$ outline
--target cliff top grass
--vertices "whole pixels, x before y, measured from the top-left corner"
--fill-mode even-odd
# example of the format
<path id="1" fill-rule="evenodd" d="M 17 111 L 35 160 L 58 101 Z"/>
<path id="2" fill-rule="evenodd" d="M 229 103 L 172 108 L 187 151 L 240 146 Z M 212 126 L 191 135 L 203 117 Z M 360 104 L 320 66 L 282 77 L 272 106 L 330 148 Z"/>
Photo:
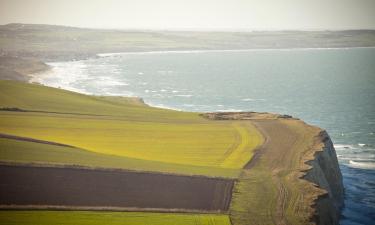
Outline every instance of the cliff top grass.
<path id="1" fill-rule="evenodd" d="M 267 140 L 260 150 L 260 156 L 252 166 L 244 169 L 234 189 L 230 209 L 230 214 L 231 220 L 234 225 L 259 224 L 310 224 L 312 218 L 315 212 L 314 207 L 314 202 L 324 191 L 313 184 L 302 178 L 309 167 L 306 162 L 312 159 L 311 155 L 322 150 L 322 143 L 318 140 L 321 129 L 306 124 L 302 121 L 293 119 L 274 119 L 262 120 L 253 120 L 256 125 L 262 132 L 266 136 Z"/>
<path id="2" fill-rule="evenodd" d="M 0 133 L 69 145 L 73 147 L 52 146 L 45 143 L 37 143 L 21 140 L 1 140 L 0 144 L 7 147 L 3 148 L 0 160 L 10 162 L 62 164 L 112 168 L 116 168 L 163 172 L 194 175 L 202 175 L 224 177 L 236 177 L 242 168 L 251 158 L 254 150 L 262 141 L 262 136 L 249 121 L 214 121 L 203 118 L 196 113 L 176 111 L 150 107 L 135 99 L 116 97 L 109 97 L 91 96 L 39 85 L 10 81 L 0 81 Z"/>

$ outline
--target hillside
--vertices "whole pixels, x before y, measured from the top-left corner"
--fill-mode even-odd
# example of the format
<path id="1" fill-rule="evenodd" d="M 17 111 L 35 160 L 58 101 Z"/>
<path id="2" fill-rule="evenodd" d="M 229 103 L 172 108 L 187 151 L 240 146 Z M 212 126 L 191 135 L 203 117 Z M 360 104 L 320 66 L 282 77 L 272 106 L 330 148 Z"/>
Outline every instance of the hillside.
<path id="1" fill-rule="evenodd" d="M 0 79 L 3 80 L 15 80 L 28 82 L 31 78 L 30 74 L 33 74 L 45 71 L 49 69 L 48 65 L 38 60 L 29 58 L 24 58 L 5 56 L 0 56 Z"/>
<path id="2" fill-rule="evenodd" d="M 56 223 L 70 224 L 69 221 L 55 219 L 61 217 L 70 218 L 78 224 L 85 220 L 90 224 L 100 224 L 100 215 L 113 219 L 110 224 L 117 224 L 122 217 L 125 224 L 147 224 L 151 220 L 155 224 L 230 224 L 234 225 L 257 224 L 337 224 L 342 203 L 343 191 L 342 179 L 334 149 L 328 135 L 320 129 L 286 115 L 250 112 L 240 113 L 214 113 L 202 114 L 169 110 L 150 107 L 135 98 L 89 96 L 59 89 L 13 81 L 0 81 L 0 176 L 3 184 L 0 188 L 1 199 L 0 208 L 13 211 L 0 211 L 1 224 L 18 224 L 27 221 L 31 224 Z M 87 211 L 112 211 L 108 212 L 82 212 Z M 71 210 L 63 213 L 57 210 Z"/>
<path id="3" fill-rule="evenodd" d="M 92 57 L 99 53 L 141 51 L 211 49 L 252 49 L 287 48 L 326 48 L 349 47 L 371 47 L 375 46 L 375 31 L 369 30 L 327 31 L 264 31 L 242 32 L 212 32 L 190 31 L 159 31 L 117 30 L 111 30 L 89 29 L 59 26 L 28 24 L 9 24 L 5 25 L 0 25 L 0 54 L 22 57 L 31 57 L 49 61 L 81 59 Z"/>
<path id="4" fill-rule="evenodd" d="M 113 160 L 113 167 L 123 161 L 121 168 L 143 170 L 149 170 L 159 163 L 159 171 L 186 174 L 226 176 L 234 176 L 251 158 L 253 149 L 262 142 L 260 135 L 250 123 L 244 122 L 210 121 L 204 119 L 196 113 L 187 113 L 149 107 L 128 101 L 116 101 L 101 97 L 89 96 L 47 87 L 0 80 L 1 85 L 0 100 L 1 116 L 0 133 L 10 135 L 58 143 L 80 149 L 80 155 L 90 158 L 97 156 L 102 163 L 104 159 Z M 95 167 L 101 165 L 93 163 L 99 160 L 85 160 L 81 157 L 77 157 L 87 166 L 90 162 Z M 73 160 L 75 156 L 67 155 L 69 159 Z M 59 157 L 60 163 L 64 163 L 63 158 Z"/>

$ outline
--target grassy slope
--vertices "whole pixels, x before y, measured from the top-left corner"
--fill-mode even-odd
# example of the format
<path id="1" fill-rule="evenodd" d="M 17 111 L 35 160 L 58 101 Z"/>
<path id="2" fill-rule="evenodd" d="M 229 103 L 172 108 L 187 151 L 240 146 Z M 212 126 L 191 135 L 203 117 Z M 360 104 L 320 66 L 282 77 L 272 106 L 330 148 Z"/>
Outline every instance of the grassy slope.
<path id="1" fill-rule="evenodd" d="M 68 144 L 88 151 L 76 151 L 77 155 L 83 152 L 90 158 L 101 157 L 101 164 L 96 160 L 89 160 L 90 166 L 99 166 L 118 167 L 121 160 L 134 163 L 127 163 L 122 166 L 128 169 L 149 170 L 179 173 L 231 177 L 236 176 L 236 169 L 240 169 L 252 157 L 252 151 L 261 141 L 260 135 L 250 123 L 225 121 L 212 121 L 204 119 L 195 113 L 180 112 L 149 107 L 118 99 L 110 99 L 79 94 L 52 88 L 9 81 L 0 81 L 0 107 L 16 107 L 22 109 L 69 113 L 69 114 L 37 112 L 0 112 L 0 133 L 8 134 Z M 37 161 L 52 163 L 51 157 L 44 156 L 41 152 L 43 148 L 37 150 L 42 158 Z M 21 154 L 8 154 L 8 160 L 21 161 Z M 59 162 L 71 164 L 75 157 L 60 157 Z M 31 162 L 36 160 L 33 154 L 28 154 Z M 89 115 L 79 115 L 70 113 L 91 114 Z M 24 154 L 22 161 L 27 161 Z M 104 158 L 109 160 L 102 164 Z M 75 163 L 82 164 L 75 159 Z"/>
<path id="2" fill-rule="evenodd" d="M 121 157 L 110 155 L 97 153 L 81 149 L 58 146 L 52 145 L 0 138 L 0 157 L 1 161 L 11 163 L 22 163 L 27 164 L 31 163 L 47 165 L 70 166 L 81 166 L 93 168 L 104 168 L 127 169 L 142 171 L 150 171 L 166 173 L 176 173 L 188 175 L 192 175 L 199 174 L 208 176 L 233 178 L 238 176 L 240 172 L 238 169 L 232 169 L 209 167 L 204 167 L 188 165 L 165 163 L 149 160 L 142 160 L 126 157 Z"/>
<path id="3" fill-rule="evenodd" d="M 0 56 L 0 68 L 7 68 L 9 69 L 25 75 L 30 74 L 37 73 L 43 71 L 44 71 L 50 68 L 48 65 L 40 61 L 33 59 L 26 59 L 14 57 Z"/>
<path id="4" fill-rule="evenodd" d="M 44 112 L 22 112 L 0 111 L 0 133 L 10 134 L 47 140 L 77 146 L 78 148 L 65 147 L 46 144 L 0 138 L 0 161 L 11 162 L 74 165 L 94 167 L 117 168 L 185 174 L 230 177 L 237 177 L 241 167 L 252 157 L 252 151 L 261 141 L 260 135 L 252 125 L 247 123 L 224 121 L 212 121 L 204 119 L 195 113 L 188 113 L 154 108 L 143 105 L 133 99 L 88 96 L 62 90 L 12 81 L 0 81 L 0 108 L 11 107 Z M 229 215 L 189 214 L 126 212 L 87 212 L 55 211 L 0 211 L 0 224 L 104 224 L 159 225 L 178 224 L 184 225 L 195 224 L 210 225 L 217 224 L 230 225 Z"/>
<path id="5" fill-rule="evenodd" d="M 40 61 L 38 61 L 34 59 L 25 59 L 14 57 L 0 56 L 0 79 L 7 80 L 29 81 L 31 77 L 30 78 L 29 74 L 38 73 L 49 69 L 48 65 Z"/>
<path id="6" fill-rule="evenodd" d="M 70 211 L 0 211 L 0 225 L 49 225 L 53 224 L 66 225 L 101 225 L 105 224 L 118 225 L 176 225 L 231 225 L 227 215 L 198 214 L 180 214 L 158 213 L 119 212 L 90 212 L 76 211 L 78 212 Z"/>

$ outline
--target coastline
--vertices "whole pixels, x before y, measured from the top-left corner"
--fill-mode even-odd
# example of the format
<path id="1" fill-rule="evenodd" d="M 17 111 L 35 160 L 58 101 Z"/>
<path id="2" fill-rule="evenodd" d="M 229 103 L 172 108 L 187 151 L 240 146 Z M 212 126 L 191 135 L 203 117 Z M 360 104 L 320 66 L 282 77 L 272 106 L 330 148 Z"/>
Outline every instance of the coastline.
<path id="1" fill-rule="evenodd" d="M 314 211 L 311 212 L 311 218 L 314 218 L 315 223 L 320 224 L 319 220 L 320 221 L 325 221 L 331 214 L 327 215 L 327 214 L 322 217 L 318 217 L 325 213 L 323 209 L 331 208 L 329 212 L 332 212 L 332 206 L 326 206 L 329 205 L 339 205 L 334 203 L 330 200 L 328 200 L 328 203 L 321 203 L 323 202 L 327 202 L 327 194 L 330 192 L 325 189 L 316 187 L 314 184 L 321 186 L 319 183 L 319 180 L 313 180 L 312 184 L 309 180 L 309 187 L 306 189 L 313 190 L 314 195 L 310 195 L 309 199 L 312 201 L 309 204 L 313 207 Z M 321 139 L 316 142 L 314 146 L 312 146 L 306 154 L 301 162 L 302 165 L 300 170 L 301 174 L 301 178 L 305 179 L 308 175 L 310 171 L 316 170 L 316 164 L 314 168 L 314 166 L 308 165 L 312 162 L 316 161 L 319 156 L 324 152 L 324 141 L 326 140 Z M 45 76 L 54 68 L 50 68 L 43 71 L 37 73 L 29 74 L 32 78 L 27 82 L 39 82 L 36 80 L 41 78 L 38 76 Z M 151 52 L 151 54 L 176 53 L 180 52 L 166 51 L 168 52 Z M 116 54 L 145 54 L 144 52 L 140 53 L 128 52 L 126 53 L 113 53 Z M 230 52 L 237 50 L 214 50 L 213 52 L 227 51 Z M 250 50 L 239 50 L 242 51 L 256 51 L 260 49 L 252 49 Z M 337 219 L 337 211 L 336 214 L 334 221 L 338 220 Z M 317 139 L 319 139 L 320 135 L 316 135 Z M 306 124 L 303 122 L 309 128 L 311 125 Z M 188 53 L 190 52 L 182 51 L 182 53 Z M 328 48 L 319 49 L 319 50 L 324 50 Z M 302 50 L 300 49 L 291 49 L 294 50 Z M 322 131 L 319 127 L 320 133 Z M 338 49 L 336 48 L 329 48 L 332 49 Z M 309 49 L 302 49 L 305 50 L 311 50 Z M 268 49 L 271 50 L 276 50 L 274 49 Z M 122 96 L 125 97 L 130 97 L 128 96 Z M 160 107 L 163 108 L 168 108 L 166 107 Z M 315 47 L 311 49 L 316 49 Z M 147 104 L 152 106 L 152 104 Z M 329 142 L 330 140 L 328 136 Z"/>
<path id="2" fill-rule="evenodd" d="M 235 188 L 233 192 L 235 195 L 246 194 L 238 199 L 244 199 L 246 203 L 253 207 L 269 200 L 261 198 L 257 201 L 250 200 L 245 195 L 251 195 L 262 196 L 269 199 L 275 204 L 276 208 L 259 208 L 265 210 L 270 210 L 275 213 L 271 216 L 265 216 L 264 221 L 274 220 L 279 221 L 297 221 L 292 224 L 304 224 L 308 221 L 315 218 L 316 225 L 325 220 L 337 221 L 336 216 L 338 214 L 332 206 L 334 201 L 326 196 L 330 193 L 329 189 L 334 190 L 330 185 L 324 187 L 324 181 L 330 172 L 320 168 L 328 167 L 329 166 L 319 164 L 308 167 L 306 163 L 312 161 L 319 161 L 316 156 L 328 138 L 321 138 L 322 129 L 308 125 L 304 122 L 287 115 L 282 115 L 266 113 L 257 113 L 253 112 L 247 113 L 226 113 L 203 114 L 209 119 L 230 120 L 248 120 L 252 123 L 256 123 L 257 127 L 262 127 L 267 141 L 258 150 L 260 155 L 252 162 L 253 166 L 250 168 L 245 168 L 239 180 L 240 184 L 245 182 L 245 189 L 239 191 Z M 311 170 L 315 170 L 320 171 L 319 175 L 306 182 L 301 179 Z M 263 190 L 264 184 L 267 187 L 277 186 L 279 192 Z M 238 221 L 238 210 L 235 209 L 229 214 L 233 216 L 233 221 Z M 297 204 L 298 212 L 289 213 L 289 206 Z M 252 181 L 254 172 L 260 180 Z M 294 203 L 289 199 L 303 199 L 298 202 Z M 245 219 L 253 219 L 246 212 Z M 338 168 L 337 159 L 334 166 Z M 255 191 L 251 190 L 255 187 L 259 187 Z M 274 129 L 276 129 L 276 133 L 272 133 Z M 250 180 L 250 186 L 246 183 Z M 234 200 L 234 206 L 238 200 Z M 261 212 L 259 215 L 267 215 Z M 239 218 L 244 217 L 240 213 Z M 326 208 L 332 209 L 327 212 Z M 234 222 L 234 225 L 241 224 Z M 286 138 L 287 142 L 282 141 Z"/>
<path id="3" fill-rule="evenodd" d="M 28 82 L 31 83 L 38 83 L 42 84 L 41 80 L 45 77 L 50 75 L 53 74 L 53 67 L 46 63 L 49 67 L 50 68 L 45 69 L 45 70 L 34 73 L 27 74 L 29 78 Z"/>
<path id="4" fill-rule="evenodd" d="M 31 83 L 35 82 L 40 84 L 57 88 L 60 88 L 84 94 L 92 95 L 96 95 L 95 93 L 91 93 L 77 88 L 64 86 L 65 85 L 49 85 L 43 82 L 43 79 L 53 77 L 54 73 L 54 66 L 50 64 L 52 63 L 79 62 L 91 59 L 99 58 L 112 57 L 118 57 L 129 55 L 161 54 L 188 54 L 193 53 L 199 54 L 204 53 L 237 52 L 247 52 L 270 51 L 312 51 L 316 50 L 317 51 L 342 50 L 342 51 L 354 49 L 374 49 L 375 46 L 371 46 L 359 47 L 353 46 L 355 47 L 312 47 L 306 48 L 302 47 L 292 48 L 262 48 L 240 49 L 193 49 L 189 50 L 183 49 L 179 50 L 147 51 L 149 50 L 141 51 L 130 51 L 120 52 L 100 53 L 96 53 L 90 56 L 80 59 L 75 58 L 77 57 L 69 57 L 64 60 L 50 61 L 45 63 L 50 67 L 43 71 L 27 75 L 32 77 L 27 81 Z M 174 107 L 156 103 L 156 104 L 148 102 L 147 101 L 147 105 L 159 108 L 168 109 L 179 111 L 184 111 L 195 112 L 195 110 L 182 109 Z M 137 97 L 136 95 L 130 94 L 121 95 L 113 94 L 100 94 L 98 95 L 109 96 Z M 240 112 L 244 110 L 239 110 L 230 108 L 228 109 L 220 109 L 216 111 L 225 112 L 236 111 Z M 208 110 L 203 112 L 209 112 Z"/>
<path id="5" fill-rule="evenodd" d="M 99 57 L 113 57 L 129 55 L 159 54 L 174 54 L 207 53 L 246 52 L 279 51 L 294 51 L 327 50 L 339 50 L 362 49 L 374 49 L 375 46 L 355 46 L 353 47 L 304 47 L 286 48 L 282 47 L 278 48 L 260 48 L 238 49 L 193 49 L 163 50 L 150 50 L 130 51 L 118 52 L 96 53 L 92 54 L 91 56 L 80 59 L 76 57 L 68 57 L 63 60 L 53 60 L 53 57 L 49 60 L 38 60 L 34 61 L 39 63 L 43 63 L 46 67 L 36 71 L 22 73 L 22 75 L 26 81 L 31 83 L 34 82 L 39 83 L 45 85 L 42 81 L 44 77 L 50 77 L 53 73 L 53 67 L 51 63 L 77 62 L 92 59 Z M 94 94 L 92 93 L 88 93 L 75 89 L 70 90 L 86 94 Z M 124 96 L 127 97 L 133 97 L 131 96 Z M 173 108 L 175 110 L 179 110 L 174 108 Z"/>
<path id="6" fill-rule="evenodd" d="M 185 112 L 205 112 L 209 111 L 226 112 L 248 110 L 282 112 L 297 116 L 311 124 L 326 128 L 335 142 L 335 146 L 331 147 L 330 138 L 325 138 L 323 133 L 317 134 L 314 141 L 315 150 L 306 155 L 307 164 L 305 170 L 301 172 L 301 177 L 313 180 L 307 182 L 320 183 L 328 190 L 327 182 L 319 178 L 323 172 L 320 162 L 325 162 L 333 147 L 336 148 L 346 188 L 345 205 L 340 223 L 345 224 L 359 223 L 364 224 L 373 222 L 372 207 L 374 187 L 372 182 L 362 182 L 374 178 L 374 165 L 373 155 L 374 151 L 373 132 L 370 125 L 374 123 L 371 109 L 374 86 L 370 82 L 374 68 L 368 60 L 374 58 L 375 38 L 375 30 L 323 31 L 294 31 L 214 32 L 196 32 L 138 31 L 90 30 L 77 28 L 43 25 L 21 24 L 0 25 L 3 36 L 3 47 L 0 52 L 0 57 L 6 56 L 22 59 L 34 59 L 53 65 L 57 62 L 66 62 L 58 72 L 63 79 L 54 78 L 56 70 L 52 66 L 48 69 L 36 72 L 23 74 L 11 69 L 0 67 L 0 79 L 5 79 L 22 81 L 28 83 L 39 83 L 38 87 L 49 86 L 86 94 L 98 94 L 104 96 L 123 98 L 135 96 L 144 96 L 149 106 Z M 200 92 L 192 89 L 190 98 L 175 97 L 183 91 L 178 84 L 170 89 L 147 80 L 146 76 L 138 78 L 147 82 L 150 86 L 136 87 L 139 83 L 125 79 L 116 80 L 114 75 L 108 76 L 108 80 L 123 82 L 125 87 L 113 89 L 105 83 L 107 79 L 97 79 L 98 83 L 90 83 L 72 70 L 67 69 L 76 62 L 89 66 L 90 62 L 115 62 L 134 57 L 155 58 L 185 58 L 184 54 L 190 54 L 193 58 L 206 57 L 213 55 L 253 55 L 266 56 L 277 55 L 309 55 L 306 61 L 301 56 L 301 62 L 309 62 L 300 66 L 299 58 L 283 62 L 288 67 L 300 67 L 301 71 L 296 71 L 295 76 L 287 76 L 290 70 L 280 70 L 282 81 L 266 80 L 263 84 L 275 83 L 281 90 L 269 91 L 260 84 L 241 88 L 248 91 L 237 96 L 233 96 L 224 89 L 217 89 L 220 93 L 210 96 L 208 91 Z M 315 209 L 335 214 L 330 207 L 325 207 L 330 196 L 329 191 L 323 192 L 311 203 Z M 248 70 L 243 72 L 258 74 L 256 78 L 269 72 L 267 65 L 262 71 Z M 262 155 L 258 150 L 249 167 L 253 169 Z M 100 71 L 104 77 L 112 73 L 108 66 Z M 133 71 L 135 76 L 139 70 L 148 75 L 146 68 L 142 66 Z M 321 81 L 309 82 L 309 78 L 313 78 L 316 74 Z M 281 87 L 291 85 L 284 90 L 298 90 L 297 94 L 292 91 L 283 91 Z M 322 219 L 315 214 L 311 223 Z M 229 70 L 223 77 L 233 78 Z M 254 96 L 263 96 L 263 101 L 259 102 Z M 102 78 L 92 73 L 91 79 Z M 213 73 L 212 81 L 220 77 Z M 258 93 L 254 94 L 253 86 L 259 89 Z M 303 80 L 303 74 L 309 75 L 307 79 Z M 23 94 L 26 89 L 15 92 Z M 227 70 L 221 66 L 219 72 Z M 100 57 L 110 57 L 101 61 Z M 161 54 L 174 54 L 167 57 Z M 228 84 L 229 89 L 237 91 Z M 246 85 L 254 82 L 247 80 Z M 91 67 L 92 71 L 96 71 L 96 67 Z M 278 211 L 278 216 L 282 215 L 282 211 Z M 34 105 L 30 103 L 25 109 Z M 215 69 L 219 64 L 211 66 Z M 4 100 L 12 98 L 5 96 Z M 221 96 L 216 99 L 211 96 Z M 230 52 L 243 52 L 237 54 Z M 290 79 L 297 78 L 295 82 Z M 131 34 L 136 34 L 134 39 Z M 92 93 L 81 91 L 86 90 Z"/>
<path id="7" fill-rule="evenodd" d="M 243 52 L 266 51 L 298 51 L 321 50 L 339 50 L 362 49 L 371 49 L 375 48 L 375 46 L 365 46 L 361 47 L 313 47 L 305 48 L 307 47 L 285 48 L 261 48 L 239 49 L 195 49 L 187 50 L 183 49 L 179 50 L 171 50 L 141 51 L 135 51 L 115 52 L 101 53 L 97 53 L 96 56 L 101 57 L 107 57 L 116 56 L 127 55 L 158 54 L 177 54 L 200 53 L 206 53 L 229 52 Z"/>
<path id="8" fill-rule="evenodd" d="M 29 82 L 33 78 L 34 74 L 44 73 L 52 69 L 49 65 L 37 59 L 33 58 L 24 58 L 5 56 L 0 56 L 0 79 L 9 80 L 16 80 L 25 82 Z"/>

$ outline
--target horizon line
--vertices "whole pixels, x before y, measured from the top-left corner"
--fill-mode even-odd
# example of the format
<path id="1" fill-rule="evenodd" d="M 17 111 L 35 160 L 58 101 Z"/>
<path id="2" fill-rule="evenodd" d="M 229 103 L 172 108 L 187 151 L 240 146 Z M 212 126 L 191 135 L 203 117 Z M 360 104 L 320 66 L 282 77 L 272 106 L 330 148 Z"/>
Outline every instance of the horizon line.
<path id="1" fill-rule="evenodd" d="M 346 31 L 375 31 L 375 28 L 355 28 L 329 29 L 319 28 L 313 29 L 315 28 L 297 29 L 287 29 L 279 28 L 281 29 L 272 28 L 274 29 L 248 28 L 130 28 L 132 27 L 126 28 L 102 27 L 92 27 L 78 26 L 55 24 L 33 23 L 27 23 L 11 22 L 13 23 L 0 24 L 0 26 L 19 25 L 28 25 L 51 26 L 62 27 L 83 29 L 100 30 L 125 31 L 162 31 L 185 32 L 287 32 L 296 31 L 315 32 Z"/>

